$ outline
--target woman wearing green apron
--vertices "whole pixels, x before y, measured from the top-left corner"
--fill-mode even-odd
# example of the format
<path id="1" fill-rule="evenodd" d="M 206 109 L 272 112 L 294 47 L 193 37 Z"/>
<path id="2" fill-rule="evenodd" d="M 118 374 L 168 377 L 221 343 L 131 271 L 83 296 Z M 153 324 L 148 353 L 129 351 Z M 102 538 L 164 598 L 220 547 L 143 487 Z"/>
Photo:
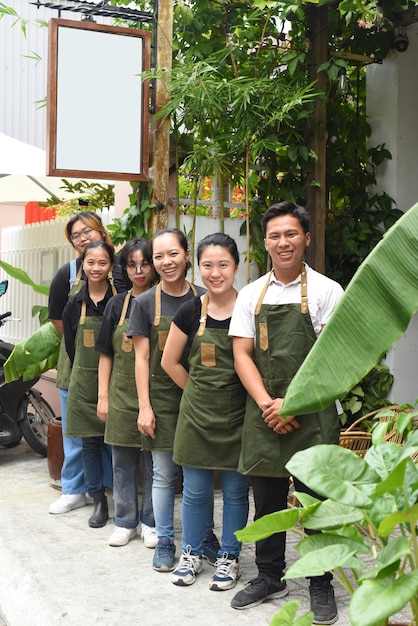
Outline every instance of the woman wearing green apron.
<path id="1" fill-rule="evenodd" d="M 107 302 L 117 292 L 107 277 L 111 274 L 113 262 L 113 252 L 110 246 L 103 241 L 90 243 L 85 249 L 82 256 L 83 270 L 87 280 L 77 295 L 70 299 L 63 312 L 64 335 L 66 348 L 72 367 L 68 395 L 66 435 L 70 437 L 81 437 L 83 448 L 82 453 L 84 472 L 88 494 L 94 499 L 94 511 L 89 520 L 89 526 L 94 528 L 104 526 L 108 518 L 107 500 L 105 494 L 104 463 L 111 466 L 111 448 L 104 443 L 104 424 L 97 416 L 97 373 L 99 353 L 94 350 L 95 340 Z M 104 450 L 108 452 L 102 461 L 102 455 Z"/>
<path id="2" fill-rule="evenodd" d="M 265 235 L 265 246 L 270 256 L 273 268 L 271 272 L 243 288 L 238 296 L 229 331 L 232 337 L 236 370 L 248 394 L 242 437 L 239 471 L 251 476 L 255 506 L 255 519 L 287 507 L 289 477 L 285 465 L 295 452 L 317 444 L 338 443 L 340 425 L 334 405 L 316 414 L 282 418 L 280 412 L 287 387 L 313 345 L 322 328 L 328 321 L 343 292 L 340 285 L 307 266 L 303 261 L 304 253 L 310 242 L 309 213 L 303 208 L 291 202 L 281 202 L 267 210 L 262 222 Z M 236 609 L 248 609 L 262 603 L 269 598 L 277 598 L 287 594 L 286 582 L 281 580 L 285 569 L 286 533 L 282 532 L 256 542 L 256 562 L 259 574 L 231 600 L 231 606 Z M 330 574 L 322 576 L 312 577 L 310 584 L 311 606 L 315 623 L 331 624 L 338 618 Z M 295 486 L 298 491 L 310 491 L 294 477 Z"/>
<path id="3" fill-rule="evenodd" d="M 144 238 L 137 238 L 127 242 L 120 252 L 119 257 L 122 271 L 132 283 L 132 288 L 128 291 L 111 298 L 106 307 L 96 342 L 95 348 L 100 354 L 98 373 L 98 394 L 97 415 L 105 424 L 105 442 L 112 446 L 113 482 L 113 491 L 115 510 L 115 529 L 107 542 L 112 546 L 124 546 L 137 535 L 137 526 L 141 520 L 141 535 L 147 548 L 155 548 L 157 541 L 152 503 L 152 458 L 150 452 L 142 450 L 142 437 L 137 425 L 138 413 L 138 401 L 135 384 L 135 357 L 132 339 L 127 337 L 127 330 L 133 299 L 148 290 L 155 281 L 150 242 Z M 139 464 L 142 460 L 143 473 L 142 506 L 139 514 L 137 488 Z"/>
<path id="4" fill-rule="evenodd" d="M 128 335 L 133 338 L 135 353 L 135 371 L 139 405 L 138 427 L 143 436 L 143 448 L 152 451 L 153 465 L 153 476 L 152 499 L 158 540 L 153 559 L 153 568 L 157 571 L 170 571 L 174 569 L 175 548 L 174 539 L 174 501 L 178 467 L 172 460 L 172 451 L 179 406 L 182 390 L 169 377 L 161 367 L 160 361 L 172 319 L 180 305 L 198 295 L 202 295 L 205 290 L 189 284 L 186 279 L 187 272 L 190 267 L 190 254 L 186 237 L 181 231 L 174 229 L 165 229 L 155 234 L 152 241 L 153 264 L 160 277 L 160 283 L 134 300 L 129 322 Z M 187 366 L 187 350 L 182 361 Z"/>
<path id="5" fill-rule="evenodd" d="M 88 244 L 97 241 L 106 241 L 113 249 L 113 245 L 99 215 L 92 211 L 82 211 L 71 217 L 65 225 L 64 233 L 67 239 L 79 256 L 59 268 L 51 283 L 48 304 L 48 316 L 59 333 L 63 335 L 62 313 L 69 298 L 77 293 L 84 283 L 84 277 L 82 271 L 81 255 Z M 60 397 L 64 455 L 64 461 L 61 473 L 62 495 L 49 506 L 49 514 L 61 514 L 86 505 L 86 488 L 82 458 L 82 439 L 74 437 L 70 438 L 65 436 L 66 426 L 66 408 L 71 368 L 65 348 L 64 338 L 61 343 L 60 352 L 57 368 L 57 385 Z M 112 272 L 115 287 L 119 291 L 125 291 L 131 284 L 125 282 L 118 264 L 118 258 L 114 255 L 114 266 Z M 112 487 L 112 473 L 105 476 L 105 485 Z"/>
<path id="6" fill-rule="evenodd" d="M 235 241 L 226 234 L 216 233 L 206 237 L 198 243 L 197 256 L 201 278 L 208 290 L 206 294 L 184 304 L 175 315 L 164 350 L 162 366 L 183 391 L 174 441 L 173 460 L 183 467 L 182 535 L 182 556 L 172 576 L 172 583 L 182 586 L 192 585 L 202 569 L 203 544 L 210 507 L 215 469 L 221 471 L 223 498 L 223 523 L 222 540 L 216 564 L 217 568 L 208 585 L 211 590 L 220 591 L 233 588 L 238 580 L 240 545 L 233 533 L 246 525 L 248 514 L 248 478 L 237 472 L 241 443 L 241 433 L 245 410 L 246 393 L 234 369 L 232 346 L 232 340 L 228 335 L 229 324 L 237 294 L 233 285 L 239 262 L 239 254 Z M 184 349 L 190 342 L 189 374 L 181 361 Z"/>

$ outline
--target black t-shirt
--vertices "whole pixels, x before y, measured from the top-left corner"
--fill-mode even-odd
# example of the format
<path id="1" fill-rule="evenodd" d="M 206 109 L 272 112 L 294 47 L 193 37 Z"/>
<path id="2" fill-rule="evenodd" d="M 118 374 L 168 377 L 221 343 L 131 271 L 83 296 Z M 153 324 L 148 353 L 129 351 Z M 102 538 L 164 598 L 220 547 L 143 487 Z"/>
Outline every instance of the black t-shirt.
<path id="1" fill-rule="evenodd" d="M 58 270 L 51 282 L 49 295 L 48 308 L 48 317 L 52 320 L 61 320 L 63 312 L 68 300 L 68 294 L 70 290 L 70 262 L 67 262 Z M 115 254 L 114 259 L 114 264 L 112 272 L 115 286 L 117 293 L 128 290 L 131 286 L 130 282 L 127 284 L 124 278 L 119 262 L 119 259 Z M 79 270 L 81 265 L 81 257 L 76 258 L 76 275 Z M 84 272 L 81 277 L 85 279 Z"/>
<path id="2" fill-rule="evenodd" d="M 75 353 L 75 339 L 80 319 L 82 301 L 86 301 L 86 316 L 103 316 L 106 305 L 113 295 L 110 284 L 105 296 L 96 306 L 89 296 L 87 288 L 87 284 L 84 284 L 79 292 L 68 300 L 63 312 L 62 317 L 64 331 L 65 347 L 71 362 L 73 364 Z"/>
<path id="3" fill-rule="evenodd" d="M 156 285 L 140 295 L 133 300 L 129 326 L 127 333 L 129 337 L 140 336 L 151 338 L 152 325 L 155 315 L 155 295 Z M 182 303 L 195 299 L 193 292 L 190 288 L 187 293 L 180 297 L 172 296 L 163 291 L 161 293 L 161 316 L 174 317 Z M 196 290 L 199 295 L 203 295 L 207 291 L 203 288 L 195 285 Z"/>
<path id="4" fill-rule="evenodd" d="M 190 343 L 192 341 L 196 334 L 199 327 L 201 314 L 201 298 L 196 296 L 193 300 L 189 300 L 180 306 L 173 319 L 173 323 L 185 334 L 188 336 Z M 230 317 L 224 320 L 218 320 L 207 315 L 206 326 L 213 329 L 224 329 L 228 330 L 231 318 Z"/>
<path id="5" fill-rule="evenodd" d="M 109 300 L 106 306 L 101 324 L 95 344 L 95 349 L 101 353 L 111 356 L 114 354 L 112 342 L 114 333 L 120 319 L 127 291 L 116 295 Z M 130 319 L 129 318 L 133 298 L 131 295 L 126 314 L 126 319 Z"/>

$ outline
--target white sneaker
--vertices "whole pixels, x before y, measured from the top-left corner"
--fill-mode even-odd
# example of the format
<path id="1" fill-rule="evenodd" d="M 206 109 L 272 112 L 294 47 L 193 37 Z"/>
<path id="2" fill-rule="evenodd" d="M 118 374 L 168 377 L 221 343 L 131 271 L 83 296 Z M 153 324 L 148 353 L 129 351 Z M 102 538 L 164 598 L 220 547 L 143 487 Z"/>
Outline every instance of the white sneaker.
<path id="1" fill-rule="evenodd" d="M 209 582 L 209 589 L 216 591 L 221 591 L 231 589 L 236 586 L 239 575 L 239 566 L 238 559 L 233 557 L 230 558 L 226 552 L 216 562 L 216 572 Z"/>
<path id="2" fill-rule="evenodd" d="M 196 579 L 196 575 L 200 573 L 203 567 L 202 560 L 202 556 L 198 555 L 192 555 L 190 551 L 191 547 L 187 545 L 187 551 L 183 551 L 178 564 L 172 575 L 172 583 L 179 586 L 188 586 L 193 584 Z"/>
<path id="3" fill-rule="evenodd" d="M 142 523 L 141 526 L 141 538 L 144 542 L 144 546 L 148 548 L 152 548 L 152 549 L 156 547 L 158 543 L 158 538 L 157 533 L 155 527 L 150 527 Z"/>
<path id="4" fill-rule="evenodd" d="M 123 546 L 128 544 L 130 540 L 137 536 L 137 529 L 132 527 L 132 529 L 121 527 L 116 526 L 114 531 L 109 538 L 108 543 L 111 546 Z"/>
<path id="5" fill-rule="evenodd" d="M 84 506 L 87 504 L 86 497 L 84 493 L 80 494 L 63 494 L 55 501 L 49 506 L 49 514 L 61 514 L 66 513 L 70 511 Z"/>

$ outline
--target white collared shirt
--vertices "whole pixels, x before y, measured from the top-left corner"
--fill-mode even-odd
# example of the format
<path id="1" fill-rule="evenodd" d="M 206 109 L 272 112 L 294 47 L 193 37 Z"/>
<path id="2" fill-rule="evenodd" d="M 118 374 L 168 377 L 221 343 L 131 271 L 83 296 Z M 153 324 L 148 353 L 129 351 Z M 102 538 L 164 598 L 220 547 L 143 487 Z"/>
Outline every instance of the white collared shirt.
<path id="1" fill-rule="evenodd" d="M 313 327 L 317 336 L 329 319 L 343 293 L 342 287 L 336 282 L 314 270 L 305 263 L 307 274 L 308 305 Z M 256 334 L 255 325 L 255 310 L 258 299 L 268 278 L 268 274 L 241 288 L 239 292 L 230 324 L 229 335 L 241 337 L 254 338 Z M 279 305 L 297 303 L 301 302 L 300 274 L 292 283 L 285 284 L 275 278 L 272 272 L 268 287 L 262 303 Z"/>

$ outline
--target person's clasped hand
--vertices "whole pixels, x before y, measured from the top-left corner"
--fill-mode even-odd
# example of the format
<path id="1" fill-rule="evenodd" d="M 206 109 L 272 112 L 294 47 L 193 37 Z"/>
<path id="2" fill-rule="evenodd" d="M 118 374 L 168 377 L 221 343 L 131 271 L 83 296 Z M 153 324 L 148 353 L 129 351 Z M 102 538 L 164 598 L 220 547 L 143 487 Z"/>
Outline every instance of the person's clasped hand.
<path id="1" fill-rule="evenodd" d="M 280 416 L 280 412 L 284 399 L 282 398 L 276 398 L 261 403 L 260 407 L 262 411 L 262 417 L 267 425 L 278 434 L 286 434 L 292 431 L 296 428 L 300 428 L 300 425 L 297 421 L 294 416 L 292 416 L 286 419 Z"/>

